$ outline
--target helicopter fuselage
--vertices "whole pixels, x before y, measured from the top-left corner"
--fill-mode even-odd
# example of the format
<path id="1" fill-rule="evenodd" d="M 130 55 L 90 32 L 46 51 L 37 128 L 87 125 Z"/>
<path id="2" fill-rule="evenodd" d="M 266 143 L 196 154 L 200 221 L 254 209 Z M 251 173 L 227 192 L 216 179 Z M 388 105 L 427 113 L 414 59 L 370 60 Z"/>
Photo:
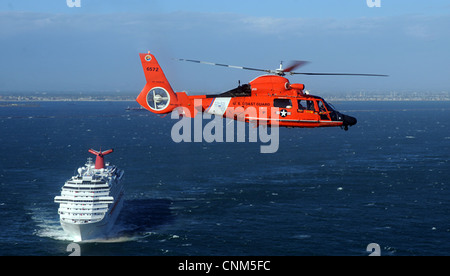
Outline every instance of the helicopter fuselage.
<path id="1" fill-rule="evenodd" d="M 146 85 L 136 100 L 143 107 L 157 114 L 168 114 L 176 108 L 181 116 L 194 117 L 200 112 L 212 114 L 240 121 L 270 126 L 311 128 L 320 127 L 342 127 L 346 130 L 357 122 L 356 118 L 342 114 L 336 110 L 321 97 L 305 93 L 303 84 L 291 84 L 287 78 L 277 75 L 264 75 L 256 78 L 248 83 L 221 94 L 213 95 L 188 95 L 184 92 L 174 92 L 153 55 L 149 54 L 140 54 L 142 63 L 147 81 Z"/>
<path id="2" fill-rule="evenodd" d="M 352 125 L 356 124 L 356 119 L 338 112 L 330 105 L 323 98 L 305 93 L 303 84 L 290 84 L 288 79 L 280 76 L 268 75 L 258 77 L 249 83 L 224 93 L 216 95 L 188 96 L 192 99 L 201 99 L 201 111 L 207 113 L 221 116 L 236 120 L 255 123 L 259 125 L 276 125 L 286 127 L 306 127 L 310 128 L 319 127 L 332 127 L 341 126 L 345 128 Z M 197 103 L 197 111 L 199 107 Z"/>

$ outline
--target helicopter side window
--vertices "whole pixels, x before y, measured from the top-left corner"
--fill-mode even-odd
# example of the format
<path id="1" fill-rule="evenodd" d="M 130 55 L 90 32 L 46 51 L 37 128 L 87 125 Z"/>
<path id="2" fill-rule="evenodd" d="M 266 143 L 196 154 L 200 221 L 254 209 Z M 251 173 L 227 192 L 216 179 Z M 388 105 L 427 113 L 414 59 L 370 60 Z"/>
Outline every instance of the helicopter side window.
<path id="1" fill-rule="evenodd" d="M 326 109 L 322 101 L 318 101 L 319 112 L 326 112 Z"/>
<path id="2" fill-rule="evenodd" d="M 328 112 L 329 113 L 325 107 L 324 103 L 320 100 L 316 103 L 318 103 L 319 111 L 320 118 L 323 120 L 330 120 L 328 116 Z"/>
<path id="3" fill-rule="evenodd" d="M 299 113 L 314 113 L 316 110 L 314 105 L 314 101 L 310 100 L 298 100 L 298 109 L 297 109 Z"/>
<path id="4" fill-rule="evenodd" d="M 298 100 L 298 110 L 299 112 L 303 112 L 306 108 L 306 102 L 303 100 Z"/>
<path id="5" fill-rule="evenodd" d="M 283 108 L 292 108 L 292 103 L 290 99 L 274 99 L 274 107 Z"/>
<path id="6" fill-rule="evenodd" d="M 306 110 L 313 111 L 315 111 L 314 102 L 310 100 L 307 100 L 306 103 Z"/>

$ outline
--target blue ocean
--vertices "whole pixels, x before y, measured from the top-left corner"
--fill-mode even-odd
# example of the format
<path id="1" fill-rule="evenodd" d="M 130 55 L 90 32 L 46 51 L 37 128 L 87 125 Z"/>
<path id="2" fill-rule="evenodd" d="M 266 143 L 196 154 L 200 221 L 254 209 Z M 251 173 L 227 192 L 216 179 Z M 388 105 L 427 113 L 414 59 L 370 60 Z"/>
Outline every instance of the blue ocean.
<path id="1" fill-rule="evenodd" d="M 127 106 L 137 104 L 133 102 L 37 102 L 32 105 L 9 105 L 0 107 L 0 255 L 69 255 L 67 248 L 72 242 L 64 233 L 59 223 L 58 206 L 52 199 L 59 194 L 64 183 L 91 155 L 87 149 L 114 149 L 114 153 L 106 156 L 106 160 L 125 170 L 124 186 L 126 194 L 124 207 L 110 237 L 92 242 L 80 243 L 81 255 L 214 256 L 274 256 L 335 255 L 368 256 L 368 244 L 378 244 L 381 256 L 426 255 L 450 255 L 450 102 L 332 102 L 339 111 L 357 118 L 359 123 L 346 131 L 336 128 L 300 129 L 280 128 L 278 152 L 268 154 L 260 153 L 261 142 L 220 142 L 175 143 L 171 137 L 172 126 L 178 121 L 168 116 L 163 118 L 146 111 L 127 111 Z"/>

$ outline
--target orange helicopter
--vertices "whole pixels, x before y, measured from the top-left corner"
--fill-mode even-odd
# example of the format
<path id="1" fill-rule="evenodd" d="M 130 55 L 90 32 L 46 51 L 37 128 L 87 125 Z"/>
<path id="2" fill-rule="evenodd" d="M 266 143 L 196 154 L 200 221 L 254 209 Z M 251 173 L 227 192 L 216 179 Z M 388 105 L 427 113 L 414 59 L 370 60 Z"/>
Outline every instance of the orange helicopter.
<path id="1" fill-rule="evenodd" d="M 288 74 L 317 75 L 362 76 L 387 76 L 376 74 L 322 73 L 301 73 L 292 71 L 308 62 L 298 60 L 284 70 L 281 63 L 279 68 L 274 70 L 260 69 L 207 62 L 195 60 L 179 59 L 181 61 L 185 61 L 232 68 L 265 72 L 269 74 L 256 78 L 248 83 L 223 93 L 214 95 L 193 95 L 189 96 L 184 92 L 175 93 L 154 55 L 149 53 L 139 53 L 147 83 L 138 96 L 136 100 L 142 107 L 156 114 L 166 114 L 178 109 L 180 115 L 193 118 L 199 111 L 240 121 L 251 122 L 259 125 L 308 128 L 323 127 L 340 127 L 346 130 L 357 123 L 357 119 L 351 116 L 345 115 L 336 110 L 322 98 L 318 96 L 310 95 L 305 89 L 304 84 L 296 83 L 292 84 L 284 76 Z"/>

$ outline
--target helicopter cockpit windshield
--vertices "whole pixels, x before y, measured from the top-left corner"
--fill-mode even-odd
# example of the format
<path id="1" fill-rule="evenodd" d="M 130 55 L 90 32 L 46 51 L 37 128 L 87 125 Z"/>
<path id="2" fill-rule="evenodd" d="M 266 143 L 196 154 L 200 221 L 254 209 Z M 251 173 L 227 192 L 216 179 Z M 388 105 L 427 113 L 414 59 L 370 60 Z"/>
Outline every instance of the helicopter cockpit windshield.
<path id="1" fill-rule="evenodd" d="M 317 103 L 319 108 L 319 113 L 321 117 L 322 120 L 329 120 L 334 121 L 338 120 L 338 113 L 332 105 L 328 103 L 322 98 L 318 97 Z"/>
<path id="2" fill-rule="evenodd" d="M 343 125 L 342 126 L 344 130 L 348 130 L 348 127 L 351 126 L 355 125 L 357 123 L 357 119 L 351 116 L 345 115 L 336 110 L 333 105 L 332 105 L 328 103 L 323 99 L 319 97 L 318 98 L 318 103 L 323 102 L 323 103 L 328 111 L 329 116 L 332 121 L 342 121 Z"/>
<path id="3" fill-rule="evenodd" d="M 322 99 L 324 104 L 325 104 L 326 107 L 329 112 L 336 111 L 333 105 L 331 104 L 330 104 L 323 99 Z"/>
<path id="4" fill-rule="evenodd" d="M 338 121 L 342 120 L 342 116 L 335 108 L 332 104 L 328 103 L 324 100 L 323 101 L 324 103 L 330 113 L 329 114 L 332 121 Z"/>

